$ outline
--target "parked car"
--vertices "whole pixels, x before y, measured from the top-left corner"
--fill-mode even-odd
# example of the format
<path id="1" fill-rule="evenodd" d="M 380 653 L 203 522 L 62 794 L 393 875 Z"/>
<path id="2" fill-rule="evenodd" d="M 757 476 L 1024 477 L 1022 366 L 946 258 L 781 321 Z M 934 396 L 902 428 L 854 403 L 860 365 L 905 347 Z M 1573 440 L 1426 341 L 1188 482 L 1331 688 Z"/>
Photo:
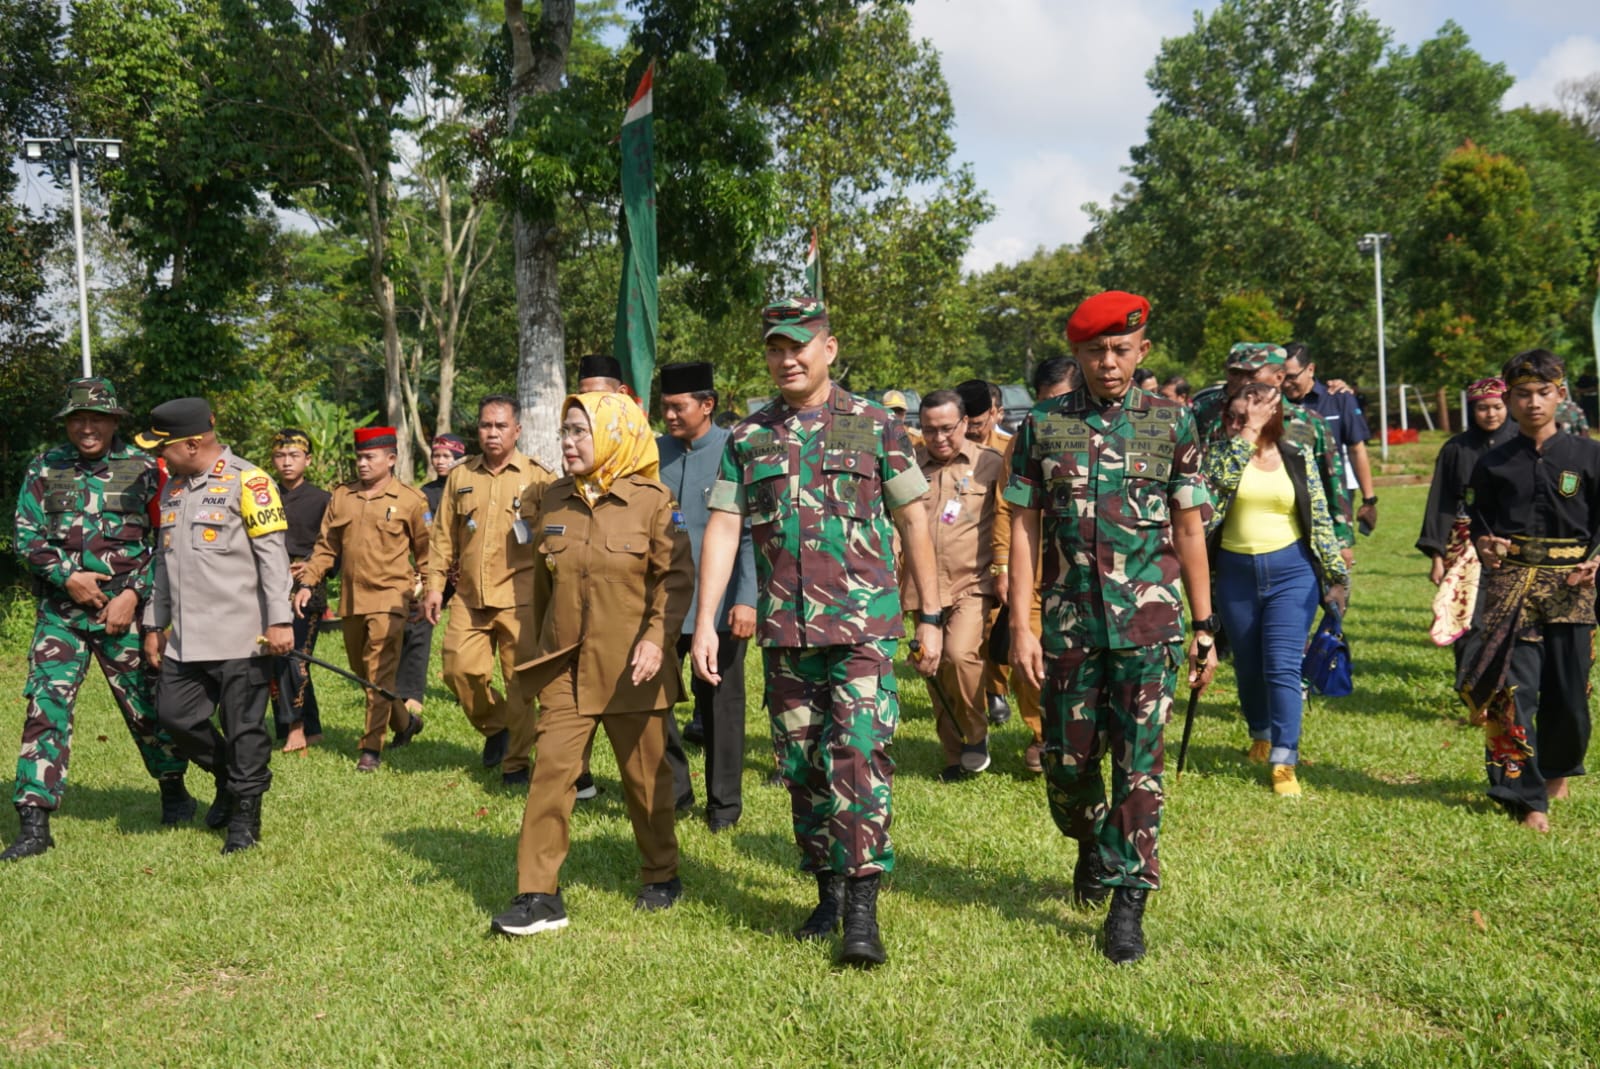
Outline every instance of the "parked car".
<path id="1" fill-rule="evenodd" d="M 1025 386 L 1018 384 L 1002 384 L 1000 388 L 1004 413 L 1001 425 L 1004 430 L 1012 433 L 1032 408 L 1034 400 Z"/>

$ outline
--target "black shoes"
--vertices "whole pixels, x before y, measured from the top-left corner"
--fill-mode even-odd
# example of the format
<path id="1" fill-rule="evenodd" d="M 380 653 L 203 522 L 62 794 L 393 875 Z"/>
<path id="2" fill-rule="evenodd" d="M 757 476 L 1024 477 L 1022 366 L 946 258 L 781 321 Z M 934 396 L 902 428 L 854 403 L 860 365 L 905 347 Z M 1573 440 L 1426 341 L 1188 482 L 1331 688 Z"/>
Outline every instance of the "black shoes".
<path id="1" fill-rule="evenodd" d="M 576 794 L 576 800 L 580 802 L 590 801 L 598 797 L 600 792 L 589 772 L 584 772 L 575 780 Z"/>
<path id="2" fill-rule="evenodd" d="M 704 731 L 702 722 L 697 718 L 691 718 L 684 726 L 681 732 L 681 737 L 683 741 L 698 745 L 704 745 Z"/>
<path id="3" fill-rule="evenodd" d="M 988 700 L 988 718 L 990 723 L 997 726 L 1005 724 L 1011 718 L 1012 712 L 1006 698 L 1000 694 L 990 694 Z"/>
<path id="4" fill-rule="evenodd" d="M 381 756 L 378 751 L 362 749 L 356 767 L 357 773 L 374 773 L 379 770 L 381 763 Z"/>
<path id="5" fill-rule="evenodd" d="M 503 773 L 501 782 L 503 787 L 512 788 L 525 788 L 531 783 L 531 774 L 530 769 L 525 768 L 520 770 Z"/>
<path id="6" fill-rule="evenodd" d="M 835 877 L 846 883 L 842 944 L 838 960 L 840 964 L 869 968 L 886 963 L 887 956 L 881 940 L 876 914 L 876 904 L 880 878 L 876 873 L 868 876 L 851 878 Z"/>
<path id="7" fill-rule="evenodd" d="M 635 899 L 634 909 L 644 911 L 661 911 L 671 908 L 682 894 L 681 880 L 675 876 L 668 881 L 648 883 L 643 886 Z"/>
<path id="8" fill-rule="evenodd" d="M 224 855 L 253 848 L 259 843 L 261 836 L 261 814 L 262 796 L 236 798 L 232 814 L 228 821 L 227 835 L 221 851 Z"/>
<path id="9" fill-rule="evenodd" d="M 423 718 L 417 714 L 412 714 L 407 727 L 396 733 L 393 739 L 389 744 L 391 748 L 404 746 L 411 742 L 414 738 L 422 732 L 425 725 Z"/>
<path id="10" fill-rule="evenodd" d="M 738 818 L 734 817 L 708 817 L 706 822 L 709 833 L 716 834 L 728 830 L 735 826 Z"/>
<path id="11" fill-rule="evenodd" d="M 1111 905 L 1103 930 L 1103 952 L 1108 959 L 1117 965 L 1135 963 L 1144 956 L 1146 951 L 1142 930 L 1142 918 L 1149 892 L 1145 889 L 1120 886 L 1113 891 Z"/>
<path id="12" fill-rule="evenodd" d="M 534 893 L 524 893 L 516 895 L 509 909 L 491 919 L 491 933 L 507 936 L 525 936 L 564 927 L 569 923 L 559 889 L 554 894 Z"/>
<path id="13" fill-rule="evenodd" d="M 818 890 L 818 905 L 794 934 L 796 939 L 804 941 L 827 939 L 837 930 L 843 912 L 846 887 L 846 877 L 830 872 L 815 873 Z"/>
<path id="14" fill-rule="evenodd" d="M 217 785 L 217 791 L 213 802 L 204 818 L 204 822 L 209 828 L 219 829 L 229 824 L 235 805 L 235 799 L 232 793 L 227 788 L 224 781 L 218 780 Z"/>
<path id="15" fill-rule="evenodd" d="M 0 856 L 0 861 L 14 861 L 41 854 L 55 845 L 49 830 L 50 811 L 37 806 L 17 805 L 17 811 L 19 816 L 20 828 L 18 837 Z"/>
<path id="16" fill-rule="evenodd" d="M 486 768 L 493 768 L 498 766 L 503 760 L 507 752 L 509 741 L 509 729 L 505 728 L 494 734 L 486 737 L 482 753 L 482 765 Z"/>
<path id="17" fill-rule="evenodd" d="M 1098 907 L 1104 903 L 1112 889 L 1102 881 L 1109 873 L 1100 855 L 1098 844 L 1093 839 L 1078 842 L 1078 856 L 1073 875 L 1073 899 L 1075 904 L 1081 907 Z"/>
<path id="18" fill-rule="evenodd" d="M 161 811 L 160 822 L 164 827 L 186 823 L 192 819 L 197 810 L 197 801 L 187 792 L 184 781 L 181 776 L 164 777 L 157 780 L 161 799 Z"/>

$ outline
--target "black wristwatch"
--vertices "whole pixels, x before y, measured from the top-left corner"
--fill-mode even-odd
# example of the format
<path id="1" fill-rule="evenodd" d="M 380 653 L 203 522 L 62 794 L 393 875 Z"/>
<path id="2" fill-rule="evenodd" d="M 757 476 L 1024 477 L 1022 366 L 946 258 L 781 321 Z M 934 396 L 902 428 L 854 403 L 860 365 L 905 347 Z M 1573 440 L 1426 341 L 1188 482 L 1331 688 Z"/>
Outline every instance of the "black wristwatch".
<path id="1" fill-rule="evenodd" d="M 919 611 L 916 614 L 917 623 L 935 626 L 942 626 L 942 616 L 938 613 L 930 613 Z"/>
<path id="2" fill-rule="evenodd" d="M 1379 500 L 1377 496 L 1372 496 L 1363 498 L 1363 506 L 1375 506 Z"/>
<path id="3" fill-rule="evenodd" d="M 1197 632 L 1204 632 L 1210 634 L 1214 634 L 1218 629 L 1218 622 L 1215 613 L 1207 617 L 1194 619 L 1192 626 L 1193 630 Z"/>

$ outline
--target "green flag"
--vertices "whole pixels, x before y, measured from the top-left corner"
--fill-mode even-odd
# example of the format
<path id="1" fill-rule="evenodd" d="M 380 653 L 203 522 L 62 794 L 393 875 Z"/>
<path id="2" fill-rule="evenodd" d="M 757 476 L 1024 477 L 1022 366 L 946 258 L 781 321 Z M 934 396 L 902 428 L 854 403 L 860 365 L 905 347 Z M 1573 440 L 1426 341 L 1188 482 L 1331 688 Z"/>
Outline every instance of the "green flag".
<path id="1" fill-rule="evenodd" d="M 820 258 L 817 233 L 816 229 L 812 228 L 810 245 L 805 264 L 804 270 L 807 287 L 807 295 L 819 300 L 823 299 Z"/>
<path id="2" fill-rule="evenodd" d="M 653 177 L 652 63 L 647 69 L 625 115 L 621 132 L 622 173 L 621 178 L 624 208 L 623 259 L 615 327 L 614 355 L 622 366 L 625 379 L 647 411 L 655 362 L 658 321 L 658 283 L 655 191 Z"/>

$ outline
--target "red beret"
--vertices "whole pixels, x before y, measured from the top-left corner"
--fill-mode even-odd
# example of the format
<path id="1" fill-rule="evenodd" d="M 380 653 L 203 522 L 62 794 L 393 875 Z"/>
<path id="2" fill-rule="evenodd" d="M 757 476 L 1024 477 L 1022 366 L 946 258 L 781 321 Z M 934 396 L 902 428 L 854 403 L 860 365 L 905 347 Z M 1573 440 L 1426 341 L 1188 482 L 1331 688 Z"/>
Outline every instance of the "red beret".
<path id="1" fill-rule="evenodd" d="M 397 436 L 395 428 L 383 426 L 356 428 L 354 434 L 354 444 L 357 451 L 368 449 L 396 448 L 397 444 Z"/>
<path id="2" fill-rule="evenodd" d="M 1145 327 L 1149 321 L 1150 303 L 1141 296 L 1121 291 L 1106 291 L 1084 300 L 1073 313 L 1066 324 L 1066 335 L 1069 343 L 1074 344 L 1105 335 L 1117 336 L 1131 333 Z"/>

